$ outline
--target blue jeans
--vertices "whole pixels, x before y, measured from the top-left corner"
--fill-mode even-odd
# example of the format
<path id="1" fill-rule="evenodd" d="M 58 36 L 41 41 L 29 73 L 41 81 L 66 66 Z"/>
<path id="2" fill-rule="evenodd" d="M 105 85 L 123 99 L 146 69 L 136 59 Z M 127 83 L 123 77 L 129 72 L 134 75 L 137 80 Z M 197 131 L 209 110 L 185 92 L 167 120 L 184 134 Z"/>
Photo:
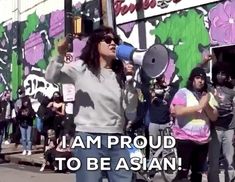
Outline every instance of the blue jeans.
<path id="1" fill-rule="evenodd" d="M 103 173 L 108 178 L 109 182 L 132 182 L 132 180 L 133 174 L 131 170 L 126 170 L 122 169 L 117 171 L 114 170 L 120 158 L 125 158 L 125 161 L 128 162 L 129 168 L 130 166 L 130 155 L 127 149 L 122 149 L 121 150 L 120 145 L 111 146 L 114 147 L 110 149 L 106 146 L 108 146 L 108 139 L 109 134 L 102 134 L 88 133 L 78 132 L 77 131 L 76 136 L 80 136 L 85 146 L 86 146 L 86 141 L 87 136 L 92 136 L 90 137 L 95 138 L 97 136 L 101 136 L 102 140 L 101 143 L 101 147 L 99 150 L 96 145 L 91 144 L 91 148 L 87 149 L 83 149 L 79 147 L 75 148 L 74 152 L 74 156 L 78 158 L 81 162 L 81 166 L 80 168 L 76 173 L 76 182 L 98 182 L 102 181 Z M 86 161 L 89 157 L 95 158 L 99 160 L 102 157 L 107 157 L 111 158 L 110 162 L 110 166 L 111 170 L 107 171 L 102 171 L 99 169 L 95 171 L 88 171 Z M 119 135 L 117 134 L 117 136 L 121 136 Z M 114 135 L 116 134 L 111 134 Z"/>
<path id="2" fill-rule="evenodd" d="M 37 131 L 41 133 L 43 128 L 43 122 L 41 118 L 37 117 L 36 118 L 36 125 Z"/>
<path id="3" fill-rule="evenodd" d="M 31 138 L 32 132 L 32 126 L 30 126 L 24 127 L 20 126 L 21 136 L 21 141 L 23 146 L 23 150 L 32 150 L 32 142 Z"/>

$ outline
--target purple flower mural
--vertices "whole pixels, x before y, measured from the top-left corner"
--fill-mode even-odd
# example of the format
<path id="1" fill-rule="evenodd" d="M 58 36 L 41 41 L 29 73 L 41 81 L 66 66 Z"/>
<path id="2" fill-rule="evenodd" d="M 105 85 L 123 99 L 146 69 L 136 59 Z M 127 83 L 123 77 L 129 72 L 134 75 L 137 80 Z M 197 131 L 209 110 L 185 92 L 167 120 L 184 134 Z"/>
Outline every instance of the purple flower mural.
<path id="1" fill-rule="evenodd" d="M 165 78 L 165 82 L 168 84 L 170 84 L 170 82 L 171 82 L 173 78 L 172 77 L 175 72 L 176 65 L 175 64 L 173 59 L 170 59 L 169 62 L 168 66 L 164 74 Z"/>
<path id="2" fill-rule="evenodd" d="M 81 54 L 82 49 L 83 49 L 86 44 L 87 38 L 85 38 L 81 40 L 77 39 L 74 39 L 73 42 L 73 56 L 75 57 L 79 57 Z"/>
<path id="3" fill-rule="evenodd" d="M 26 61 L 30 64 L 33 65 L 39 61 L 39 60 L 43 59 L 44 55 L 44 46 L 42 38 L 40 33 L 33 33 L 25 43 L 25 57 Z"/>
<path id="4" fill-rule="evenodd" d="M 235 43 L 235 10 L 234 12 L 235 5 L 235 1 L 233 0 L 231 1 L 225 1 L 225 3 L 220 3 L 211 9 L 209 13 L 209 19 L 211 23 L 210 30 L 210 34 L 212 43 L 224 44 L 228 44 Z"/>
<path id="5" fill-rule="evenodd" d="M 50 23 L 49 34 L 50 37 L 54 37 L 58 35 L 64 31 L 64 11 L 62 10 L 58 10 L 56 11 L 51 13 Z"/>

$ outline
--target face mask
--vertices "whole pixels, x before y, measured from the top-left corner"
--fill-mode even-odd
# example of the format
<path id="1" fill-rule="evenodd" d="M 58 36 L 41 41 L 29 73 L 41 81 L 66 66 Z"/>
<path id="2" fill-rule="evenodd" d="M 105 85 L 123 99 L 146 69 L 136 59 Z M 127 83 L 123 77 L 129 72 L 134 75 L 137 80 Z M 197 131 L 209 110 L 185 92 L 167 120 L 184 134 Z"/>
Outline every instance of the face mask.
<path id="1" fill-rule="evenodd" d="M 59 101 L 61 99 L 58 97 L 54 97 L 54 101 Z"/>

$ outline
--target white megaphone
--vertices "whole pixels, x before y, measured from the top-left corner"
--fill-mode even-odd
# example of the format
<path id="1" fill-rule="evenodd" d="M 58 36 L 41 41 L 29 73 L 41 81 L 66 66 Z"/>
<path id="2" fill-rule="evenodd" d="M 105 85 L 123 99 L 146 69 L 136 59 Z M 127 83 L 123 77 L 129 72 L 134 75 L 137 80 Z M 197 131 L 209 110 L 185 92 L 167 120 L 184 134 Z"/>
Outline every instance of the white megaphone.
<path id="1" fill-rule="evenodd" d="M 169 58 L 167 49 L 163 45 L 157 44 L 152 45 L 149 49 L 141 49 L 143 50 L 138 49 L 126 44 L 122 44 L 116 47 L 116 57 L 121 60 L 124 60 L 131 61 L 135 64 L 140 65 L 145 73 L 151 78 L 155 78 L 159 77 L 164 74 L 167 68 L 169 62 Z"/>

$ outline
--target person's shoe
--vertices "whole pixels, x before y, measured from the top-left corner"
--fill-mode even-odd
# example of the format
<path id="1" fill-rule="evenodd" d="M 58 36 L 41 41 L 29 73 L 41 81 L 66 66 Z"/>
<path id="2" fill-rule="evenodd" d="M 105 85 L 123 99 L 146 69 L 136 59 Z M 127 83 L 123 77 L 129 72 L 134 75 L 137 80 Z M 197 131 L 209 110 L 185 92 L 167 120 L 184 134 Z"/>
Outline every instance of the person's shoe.
<path id="1" fill-rule="evenodd" d="M 46 165 L 44 164 L 43 163 L 40 169 L 40 172 L 43 172 L 45 168 Z"/>
<path id="2" fill-rule="evenodd" d="M 5 145 L 9 145 L 10 143 L 7 139 L 4 143 Z"/>
<path id="3" fill-rule="evenodd" d="M 29 156 L 33 154 L 32 153 L 31 150 L 29 150 L 27 155 Z"/>
<path id="4" fill-rule="evenodd" d="M 27 153 L 27 151 L 25 150 L 23 150 L 22 155 L 26 155 Z"/>
<path id="5" fill-rule="evenodd" d="M 55 165 L 54 167 L 54 171 L 58 171 L 58 169 Z"/>

